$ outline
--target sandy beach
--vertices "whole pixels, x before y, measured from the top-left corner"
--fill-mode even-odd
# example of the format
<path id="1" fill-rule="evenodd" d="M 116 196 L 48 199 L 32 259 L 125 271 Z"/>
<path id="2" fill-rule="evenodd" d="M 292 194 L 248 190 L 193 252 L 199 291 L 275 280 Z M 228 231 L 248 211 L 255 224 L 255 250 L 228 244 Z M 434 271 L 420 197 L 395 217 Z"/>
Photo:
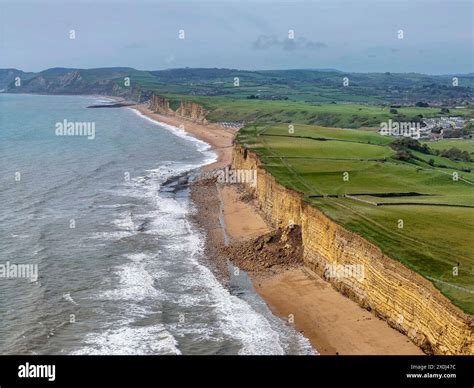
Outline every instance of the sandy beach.
<path id="1" fill-rule="evenodd" d="M 402 355 L 413 354 L 425 354 L 405 336 L 392 328 L 385 322 L 336 291 L 330 284 L 301 265 L 291 267 L 277 266 L 248 272 L 257 291 L 275 314 L 287 320 L 290 316 L 293 325 L 309 339 L 312 345 L 323 355 L 385 355 L 394 354 Z M 207 233 L 207 250 L 216 268 L 224 268 L 224 258 L 220 249 L 232 241 L 239 244 L 250 241 L 273 230 L 259 212 L 252 200 L 245 198 L 242 189 L 237 185 L 222 185 L 210 180 L 199 182 L 192 187 L 191 197 L 197 208 L 196 220 Z M 213 124 L 207 125 L 199 124 L 177 117 L 160 115 L 152 112 L 143 104 L 133 107 L 154 120 L 183 128 L 197 138 L 209 143 L 218 156 L 218 161 L 204 168 L 208 170 L 225 167 L 231 162 L 233 139 L 237 131 Z"/>

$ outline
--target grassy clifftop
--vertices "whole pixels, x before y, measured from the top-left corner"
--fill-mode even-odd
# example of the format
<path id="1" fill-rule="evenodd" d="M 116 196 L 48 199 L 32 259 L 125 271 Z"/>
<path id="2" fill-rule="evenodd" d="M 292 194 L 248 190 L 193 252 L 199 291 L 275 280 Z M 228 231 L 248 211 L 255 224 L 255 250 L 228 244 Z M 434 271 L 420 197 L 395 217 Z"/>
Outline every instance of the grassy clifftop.
<path id="1" fill-rule="evenodd" d="M 233 121 L 273 123 L 287 123 L 312 124 L 348 128 L 373 127 L 379 126 L 381 122 L 391 119 L 395 121 L 419 121 L 421 117 L 434 117 L 442 115 L 440 108 L 430 108 L 410 107 L 398 108 L 396 113 L 391 113 L 389 107 L 368 105 L 346 104 L 314 104 L 292 101 L 265 101 L 240 99 L 234 99 L 219 97 L 193 97 L 192 100 L 202 105 L 210 112 L 207 118 L 211 121 Z M 471 114 L 470 109 L 451 109 L 451 115 L 467 116 Z"/>
<path id="2" fill-rule="evenodd" d="M 303 193 L 306 201 L 321 209 L 334 220 L 377 244 L 389 256 L 398 260 L 428 279 L 455 304 L 468 313 L 474 314 L 474 256 L 472 241 L 474 230 L 474 173 L 461 170 L 468 166 L 474 171 L 474 162 L 456 162 L 439 156 L 444 167 L 432 166 L 422 158 L 403 161 L 397 159 L 395 151 L 390 145 L 394 138 L 379 135 L 371 131 L 353 130 L 302 125 L 294 125 L 294 131 L 289 131 L 288 124 L 272 125 L 254 125 L 241 129 L 237 141 L 256 151 L 268 171 L 282 184 Z M 464 140 L 462 147 L 473 150 L 474 140 Z M 435 143 L 437 148 L 450 147 L 448 140 Z"/>

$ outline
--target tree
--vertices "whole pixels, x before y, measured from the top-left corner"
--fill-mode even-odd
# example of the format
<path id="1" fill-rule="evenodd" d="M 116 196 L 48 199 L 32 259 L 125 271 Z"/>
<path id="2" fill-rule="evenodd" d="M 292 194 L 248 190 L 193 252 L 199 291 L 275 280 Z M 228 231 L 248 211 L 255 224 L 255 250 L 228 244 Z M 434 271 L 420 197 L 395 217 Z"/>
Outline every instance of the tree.
<path id="1" fill-rule="evenodd" d="M 403 150 L 398 150 L 395 155 L 394 158 L 397 160 L 405 161 L 409 161 L 412 157 L 412 155 L 410 152 Z"/>
<path id="2" fill-rule="evenodd" d="M 448 158 L 451 160 L 457 161 L 461 161 L 470 162 L 471 160 L 469 152 L 465 151 L 463 151 L 455 147 L 451 147 L 453 148 L 443 150 L 441 153 L 441 156 Z"/>
<path id="3" fill-rule="evenodd" d="M 399 138 L 390 143 L 390 147 L 395 150 L 399 151 L 403 150 L 410 149 L 421 152 L 425 154 L 431 154 L 432 150 L 429 148 L 427 144 L 421 144 L 418 140 L 407 137 L 402 137 L 404 138 Z"/>
<path id="4" fill-rule="evenodd" d="M 424 102 L 420 102 L 422 101 L 418 102 L 414 105 L 417 107 L 429 107 L 429 104 Z"/>
<path id="5" fill-rule="evenodd" d="M 391 114 L 398 114 L 398 113 L 397 109 L 391 108 L 390 111 Z"/>

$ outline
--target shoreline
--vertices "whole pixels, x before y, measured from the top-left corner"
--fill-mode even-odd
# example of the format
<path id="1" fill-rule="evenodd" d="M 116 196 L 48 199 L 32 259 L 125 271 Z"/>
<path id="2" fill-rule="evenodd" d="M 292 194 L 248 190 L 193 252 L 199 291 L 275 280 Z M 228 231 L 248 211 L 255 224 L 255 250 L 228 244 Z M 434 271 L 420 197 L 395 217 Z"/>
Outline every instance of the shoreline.
<path id="1" fill-rule="evenodd" d="M 392 328 L 385 322 L 341 294 L 328 283 L 305 267 L 300 265 L 291 267 L 279 266 L 247 272 L 255 289 L 276 316 L 288 321 L 299 331 L 309 340 L 314 348 L 322 355 L 374 354 L 379 355 L 397 354 L 402 355 L 425 354 L 404 335 Z M 206 231 L 206 251 L 209 256 L 209 262 L 219 272 L 223 273 L 226 266 L 221 248 L 227 245 L 227 235 L 231 242 L 248 242 L 273 230 L 256 207 L 254 201 L 247 199 L 237 185 L 221 185 L 210 179 L 203 182 L 194 183 L 191 187 L 191 198 L 196 207 L 195 221 Z M 233 141 L 237 131 L 214 124 L 199 124 L 177 116 L 167 116 L 151 112 L 144 104 L 128 107 L 136 110 L 152 120 L 180 128 L 200 140 L 210 144 L 211 148 L 217 155 L 216 161 L 201 168 L 204 172 L 230 165 L 232 159 Z"/>
<path id="2" fill-rule="evenodd" d="M 238 130 L 229 128 L 224 128 L 216 124 L 199 124 L 178 116 L 167 116 L 153 112 L 147 108 L 143 103 L 127 107 L 133 109 L 145 116 L 155 121 L 173 126 L 181 129 L 198 139 L 210 145 L 209 151 L 214 151 L 217 155 L 216 161 L 203 167 L 203 171 L 210 171 L 217 168 L 222 168 L 230 164 L 232 159 L 232 146 L 234 138 Z"/>

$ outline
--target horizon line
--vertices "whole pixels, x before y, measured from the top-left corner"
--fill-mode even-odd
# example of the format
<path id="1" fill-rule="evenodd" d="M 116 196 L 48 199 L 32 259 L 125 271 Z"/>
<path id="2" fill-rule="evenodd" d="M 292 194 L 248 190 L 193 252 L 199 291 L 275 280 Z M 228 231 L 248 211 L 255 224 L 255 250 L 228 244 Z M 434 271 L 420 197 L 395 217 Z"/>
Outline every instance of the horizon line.
<path id="1" fill-rule="evenodd" d="M 148 70 L 140 69 L 128 66 L 115 66 L 93 67 L 88 68 L 56 66 L 52 67 L 49 67 L 39 71 L 29 71 L 13 67 L 2 67 L 0 70 L 12 70 L 21 71 L 25 73 L 34 73 L 36 74 L 55 69 L 76 70 L 114 69 L 121 68 L 147 72 L 152 72 L 191 69 L 189 70 L 230 70 L 246 72 L 258 72 L 281 71 L 312 71 L 335 72 L 346 74 L 383 74 L 387 73 L 394 74 L 414 74 L 432 76 L 447 76 L 458 75 L 465 76 L 474 75 L 474 70 L 466 73 L 457 72 L 443 73 L 422 73 L 414 71 L 410 72 L 377 71 L 367 72 L 346 71 L 333 68 L 285 68 L 263 69 L 253 69 L 255 70 L 221 67 L 181 67 L 157 69 Z"/>

